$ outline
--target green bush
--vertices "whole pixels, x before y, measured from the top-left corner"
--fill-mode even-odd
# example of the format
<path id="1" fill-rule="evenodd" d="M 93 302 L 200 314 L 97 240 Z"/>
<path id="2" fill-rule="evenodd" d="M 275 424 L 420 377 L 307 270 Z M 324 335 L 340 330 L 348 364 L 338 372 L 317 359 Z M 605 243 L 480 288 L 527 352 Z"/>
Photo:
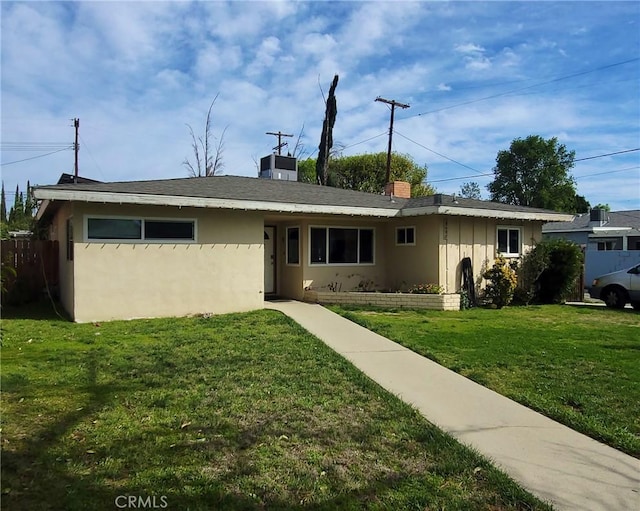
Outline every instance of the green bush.
<path id="1" fill-rule="evenodd" d="M 539 242 L 532 250 L 523 257 L 518 271 L 519 285 L 522 290 L 521 296 L 526 296 L 528 304 L 532 302 L 547 304 L 565 302 L 573 290 L 576 280 L 582 272 L 583 256 L 581 248 L 576 244 L 570 241 L 561 239 L 553 239 Z"/>
<path id="2" fill-rule="evenodd" d="M 517 277 L 513 265 L 508 262 L 503 256 L 498 256 L 495 261 L 492 267 L 483 273 L 482 277 L 488 280 L 485 290 L 485 297 L 494 305 L 499 309 L 510 304 L 513 298 L 517 283 Z"/>
<path id="3" fill-rule="evenodd" d="M 409 288 L 408 292 L 412 294 L 440 294 L 444 291 L 442 286 L 436 284 L 430 283 L 425 284 L 417 284 Z"/>

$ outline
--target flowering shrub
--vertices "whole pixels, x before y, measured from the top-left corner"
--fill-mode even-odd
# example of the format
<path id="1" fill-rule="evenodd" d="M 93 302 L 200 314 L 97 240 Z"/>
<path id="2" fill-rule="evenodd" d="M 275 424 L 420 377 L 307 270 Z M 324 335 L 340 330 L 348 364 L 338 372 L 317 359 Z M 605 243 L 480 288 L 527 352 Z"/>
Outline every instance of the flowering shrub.
<path id="1" fill-rule="evenodd" d="M 485 295 L 497 308 L 501 308 L 511 303 L 517 284 L 517 277 L 513 266 L 502 256 L 498 256 L 495 261 L 493 266 L 485 272 L 481 276 L 489 281 L 485 290 Z"/>
<path id="2" fill-rule="evenodd" d="M 443 287 L 436 284 L 428 283 L 426 284 L 417 284 L 409 288 L 408 292 L 412 294 L 439 294 L 443 293 Z"/>

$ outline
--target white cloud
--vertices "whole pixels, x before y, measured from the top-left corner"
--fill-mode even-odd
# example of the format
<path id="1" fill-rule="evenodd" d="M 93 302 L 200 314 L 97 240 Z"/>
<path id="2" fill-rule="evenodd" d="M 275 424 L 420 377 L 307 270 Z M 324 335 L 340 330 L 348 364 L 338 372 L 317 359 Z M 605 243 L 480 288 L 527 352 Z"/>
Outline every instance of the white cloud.
<path id="1" fill-rule="evenodd" d="M 471 53 L 485 53 L 486 49 L 478 45 L 471 43 L 466 43 L 464 44 L 459 44 L 454 47 L 455 51 L 466 54 Z"/>

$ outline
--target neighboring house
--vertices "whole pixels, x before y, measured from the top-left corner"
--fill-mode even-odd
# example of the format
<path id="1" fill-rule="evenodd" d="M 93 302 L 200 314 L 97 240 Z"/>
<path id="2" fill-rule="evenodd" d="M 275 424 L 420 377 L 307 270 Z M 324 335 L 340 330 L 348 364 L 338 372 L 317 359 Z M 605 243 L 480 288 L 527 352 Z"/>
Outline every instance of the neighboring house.
<path id="1" fill-rule="evenodd" d="M 611 212 L 601 209 L 592 209 L 590 213 L 577 216 L 572 222 L 554 222 L 545 224 L 542 230 L 544 239 L 558 238 L 567 239 L 576 243 L 582 247 L 585 253 L 585 286 L 589 286 L 595 277 L 608 273 L 631 267 L 640 262 L 640 210 L 634 210 Z"/>
<path id="2" fill-rule="evenodd" d="M 458 292 L 461 284 L 461 260 L 470 256 L 476 276 L 500 251 L 509 257 L 518 257 L 540 239 L 543 222 L 569 220 L 572 216 L 545 210 L 511 206 L 444 195 L 410 198 L 408 183 L 397 182 L 387 185 L 387 196 L 288 181 L 228 176 L 209 177 L 129 182 L 64 184 L 35 188 L 35 196 L 42 201 L 38 214 L 39 221 L 50 229 L 50 238 L 60 240 L 60 291 L 62 304 L 76 322 L 143 317 L 177 316 L 200 313 L 222 313 L 263 308 L 265 294 L 302 300 L 305 289 L 333 289 L 352 290 L 361 286 L 396 289 L 418 283 L 436 283 L 449 292 Z"/>

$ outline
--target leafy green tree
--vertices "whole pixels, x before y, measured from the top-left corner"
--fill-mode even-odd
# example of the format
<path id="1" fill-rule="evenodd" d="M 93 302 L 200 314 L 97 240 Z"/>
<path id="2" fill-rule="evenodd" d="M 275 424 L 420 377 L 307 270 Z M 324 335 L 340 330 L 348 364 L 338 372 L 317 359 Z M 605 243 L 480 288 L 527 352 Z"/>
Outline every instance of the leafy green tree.
<path id="1" fill-rule="evenodd" d="M 481 198 L 481 191 L 479 186 L 477 182 L 465 182 L 461 187 L 460 192 L 460 196 L 466 198 L 480 200 Z"/>
<path id="2" fill-rule="evenodd" d="M 575 195 L 575 209 L 570 212 L 579 213 L 588 213 L 591 208 L 590 204 L 583 195 Z"/>
<path id="3" fill-rule="evenodd" d="M 609 204 L 602 204 L 600 203 L 593 207 L 593 209 L 603 209 L 608 212 L 612 211 L 611 210 L 611 208 Z"/>
<path id="4" fill-rule="evenodd" d="M 384 193 L 386 177 L 386 152 L 366 154 L 334 158 L 330 163 L 328 185 L 340 188 L 376 193 Z M 435 194 L 435 189 L 430 185 L 426 184 L 427 167 L 418 165 L 411 156 L 393 153 L 391 160 L 391 181 L 398 180 L 410 182 L 412 197 Z"/>
<path id="5" fill-rule="evenodd" d="M 576 196 L 575 181 L 568 172 L 574 166 L 575 151 L 570 151 L 554 137 L 546 140 L 535 134 L 523 139 L 519 138 L 512 141 L 509 150 L 499 151 L 493 171 L 495 178 L 487 187 L 491 195 L 491 200 L 513 205 L 534 207 L 567 212 L 574 212 L 576 208 Z"/>
<path id="6" fill-rule="evenodd" d="M 0 203 L 0 220 L 3 224 L 7 222 L 7 215 L 6 202 L 5 191 L 4 182 L 2 182 L 1 190 Z"/>
<path id="7" fill-rule="evenodd" d="M 317 184 L 316 173 L 316 160 L 312 158 L 306 158 L 298 161 L 298 181 L 306 183 Z"/>

